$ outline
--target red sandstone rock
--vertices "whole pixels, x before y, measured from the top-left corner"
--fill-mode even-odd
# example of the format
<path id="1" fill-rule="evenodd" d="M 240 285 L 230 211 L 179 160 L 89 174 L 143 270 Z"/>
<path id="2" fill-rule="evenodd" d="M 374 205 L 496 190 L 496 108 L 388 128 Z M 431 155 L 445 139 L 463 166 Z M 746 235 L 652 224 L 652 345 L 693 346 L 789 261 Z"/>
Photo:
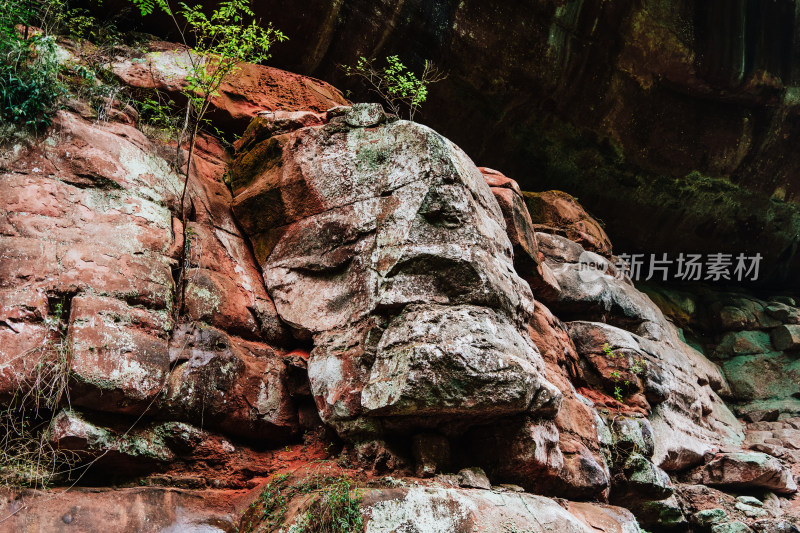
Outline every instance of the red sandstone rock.
<path id="1" fill-rule="evenodd" d="M 692 475 L 692 479 L 701 483 L 708 485 L 733 488 L 754 487 L 759 487 L 783 494 L 789 494 L 797 492 L 797 487 L 792 471 L 777 459 L 766 454 L 757 452 L 739 452 L 737 453 L 721 453 L 704 466 L 697 469 Z"/>
<path id="2" fill-rule="evenodd" d="M 518 274 L 529 283 L 535 296 L 550 299 L 556 298 L 560 289 L 556 280 L 548 266 L 542 264 L 541 256 L 535 234 L 535 228 L 530 216 L 522 193 L 517 183 L 496 170 L 480 167 L 481 172 L 496 198 L 503 214 L 506 230 L 513 247 L 514 257 L 514 266 Z"/>
<path id="3" fill-rule="evenodd" d="M 338 90 L 323 81 L 265 66 L 243 63 L 234 74 L 228 77 L 220 88 L 219 95 L 212 100 L 212 119 L 218 124 L 243 130 L 258 113 L 265 110 L 278 111 L 310 110 L 319 113 L 338 105 L 349 103 Z M 116 76 L 124 83 L 133 87 L 156 89 L 176 95 L 186 87 L 189 59 L 185 49 L 172 43 L 153 42 L 149 52 L 142 58 L 122 59 L 114 64 L 112 68 Z"/>
<path id="4" fill-rule="evenodd" d="M 587 250 L 593 251 L 605 256 L 611 256 L 611 242 L 600 224 L 585 212 L 572 195 L 559 191 L 547 191 L 542 193 L 527 192 L 523 193 L 532 221 L 538 231 L 560 233 L 580 244 Z"/>
<path id="5" fill-rule="evenodd" d="M 198 422 L 205 419 L 234 433 L 279 439 L 295 431 L 297 421 L 282 383 L 285 370 L 279 355 L 263 343 L 252 346 L 235 336 L 227 344 L 239 347 L 226 357 L 236 370 L 227 376 L 220 375 L 219 355 L 211 358 L 206 369 L 196 357 L 187 377 L 167 382 L 176 342 L 171 336 L 175 326 L 176 286 L 172 271 L 184 245 L 183 228 L 174 212 L 183 182 L 159 154 L 159 149 L 133 127 L 117 123 L 91 123 L 71 113 L 59 112 L 49 140 L 8 154 L 2 165 L 15 171 L 0 178 L 0 196 L 4 201 L 0 215 L 1 249 L 0 290 L 6 327 L 0 328 L 0 360 L 3 364 L 0 393 L 11 394 L 59 339 L 53 320 L 55 302 L 63 305 L 60 327 L 70 348 L 72 403 L 97 411 L 142 413 L 155 408 L 152 401 L 181 383 L 217 383 L 232 396 L 227 403 L 209 396 L 209 412 L 193 407 L 202 404 L 201 389 L 179 388 L 184 407 L 173 412 L 180 419 Z M 287 338 L 251 253 L 230 212 L 230 193 L 222 181 L 227 159 L 221 146 L 200 138 L 188 191 L 193 220 L 187 226 L 187 298 L 184 307 L 190 320 L 212 324 L 251 341 L 281 341 Z"/>

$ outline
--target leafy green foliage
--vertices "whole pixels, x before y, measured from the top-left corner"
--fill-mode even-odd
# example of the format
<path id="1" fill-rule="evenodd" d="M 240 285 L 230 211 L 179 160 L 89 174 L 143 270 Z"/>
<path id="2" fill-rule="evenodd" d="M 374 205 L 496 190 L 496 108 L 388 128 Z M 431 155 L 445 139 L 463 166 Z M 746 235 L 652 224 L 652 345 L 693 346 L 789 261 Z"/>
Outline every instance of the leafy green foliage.
<path id="1" fill-rule="evenodd" d="M 59 107 L 61 100 L 68 92 L 58 78 L 59 66 L 56 57 L 55 43 L 52 37 L 35 36 L 26 41 L 6 35 L 0 45 L 0 54 L 4 58 L 0 65 L 0 117 L 5 121 L 40 132 L 50 126 L 53 114 Z"/>
<path id="2" fill-rule="evenodd" d="M 59 66 L 57 59 L 55 39 L 41 33 L 34 34 L 28 29 L 31 25 L 49 21 L 42 18 L 41 5 L 23 0 L 0 0 L 0 118 L 2 122 L 38 132 L 47 128 L 51 123 L 53 114 L 58 108 L 67 91 L 58 78 Z"/>
<path id="3" fill-rule="evenodd" d="M 361 532 L 363 525 L 363 519 L 359 509 L 361 500 L 357 488 L 351 496 L 352 486 L 350 480 L 344 477 L 326 479 L 325 484 L 320 487 L 321 492 L 320 496 L 306 513 L 305 525 L 302 529 L 302 533 L 340 533 Z"/>
<path id="4" fill-rule="evenodd" d="M 237 70 L 242 62 L 260 63 L 270 58 L 269 50 L 274 43 L 286 40 L 286 36 L 270 24 L 263 26 L 256 20 L 247 0 L 226 0 L 218 4 L 218 8 L 208 13 L 199 5 L 191 6 L 180 2 L 178 10 L 174 9 L 168 0 L 131 0 L 144 16 L 160 11 L 171 17 L 186 46 L 189 59 L 187 85 L 183 92 L 188 101 L 184 125 L 178 139 L 179 150 L 183 142 L 185 133 L 189 133 L 189 157 L 190 163 L 196 136 L 214 97 L 219 96 L 219 88 L 228 76 Z"/>
<path id="5" fill-rule="evenodd" d="M 174 101 L 170 98 L 157 91 L 149 95 L 142 100 L 137 102 L 140 123 L 158 130 L 169 132 L 173 132 L 178 130 L 180 126 L 180 118 L 175 114 L 176 105 Z"/>
<path id="6" fill-rule="evenodd" d="M 164 0 L 133 0 L 134 4 L 139 8 L 140 12 L 143 17 L 151 14 L 158 9 L 168 14 L 172 13 L 168 2 Z"/>
<path id="7" fill-rule="evenodd" d="M 404 65 L 396 54 L 386 57 L 384 66 L 380 67 L 375 65 L 375 60 L 360 57 L 355 67 L 347 66 L 342 67 L 346 75 L 360 78 L 366 82 L 370 90 L 380 96 L 394 114 L 400 116 L 402 109 L 407 110 L 409 120 L 413 120 L 421 105 L 428 99 L 428 86 L 443 80 L 446 76 L 435 67 L 432 62 L 426 60 L 422 74 L 418 76 Z"/>
<path id="8" fill-rule="evenodd" d="M 50 126 L 54 112 L 60 108 L 66 96 L 71 92 L 80 99 L 88 101 L 97 112 L 98 119 L 103 119 L 108 108 L 120 91 L 119 84 L 105 80 L 102 58 L 104 46 L 119 42 L 119 33 L 112 22 L 99 22 L 85 9 L 70 9 L 65 0 L 48 0 L 35 2 L 28 0 L 0 0 L 0 103 L 0 120 L 4 127 L 0 136 L 7 137 L 14 129 L 40 132 Z M 96 43 L 90 48 L 95 52 L 82 59 L 84 64 L 79 63 L 64 65 L 59 62 L 58 51 L 54 36 L 58 32 L 78 39 L 89 38 Z"/>

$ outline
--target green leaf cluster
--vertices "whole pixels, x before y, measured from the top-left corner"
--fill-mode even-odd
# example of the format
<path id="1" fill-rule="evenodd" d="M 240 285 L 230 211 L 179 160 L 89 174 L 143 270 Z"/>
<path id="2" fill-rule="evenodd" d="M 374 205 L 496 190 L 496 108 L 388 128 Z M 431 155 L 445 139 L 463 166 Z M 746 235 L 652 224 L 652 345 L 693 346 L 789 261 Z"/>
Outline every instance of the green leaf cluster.
<path id="1" fill-rule="evenodd" d="M 5 124 L 11 124 L 38 132 L 51 125 L 53 113 L 59 108 L 62 98 L 67 94 L 67 90 L 59 80 L 59 67 L 56 44 L 53 37 L 38 32 L 34 33 L 30 27 L 43 21 L 40 4 L 18 0 L 0 0 L 0 120 Z"/>
<path id="2" fill-rule="evenodd" d="M 355 66 L 342 66 L 346 75 L 359 78 L 367 83 L 369 90 L 379 95 L 384 102 L 394 114 L 400 116 L 402 111 L 406 109 L 409 120 L 413 120 L 420 107 L 428 98 L 428 86 L 443 80 L 446 76 L 435 67 L 432 62 L 426 60 L 422 73 L 418 75 L 406 67 L 396 54 L 385 58 L 385 65 L 377 66 L 374 59 L 360 57 Z"/>
<path id="3" fill-rule="evenodd" d="M 397 55 L 386 57 L 387 65 L 384 69 L 384 74 L 387 81 L 387 89 L 391 95 L 407 100 L 413 106 L 418 106 L 426 101 L 428 92 L 426 83 L 421 80 L 402 63 Z"/>

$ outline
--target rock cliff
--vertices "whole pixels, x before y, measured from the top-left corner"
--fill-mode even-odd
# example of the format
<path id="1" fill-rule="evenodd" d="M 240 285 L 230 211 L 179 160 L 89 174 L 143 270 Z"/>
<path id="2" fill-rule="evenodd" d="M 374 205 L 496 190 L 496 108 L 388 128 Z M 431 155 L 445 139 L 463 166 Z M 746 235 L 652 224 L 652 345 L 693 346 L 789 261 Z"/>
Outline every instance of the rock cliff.
<path id="1" fill-rule="evenodd" d="M 6 401 L 37 391 L 43 367 L 60 369 L 65 393 L 41 410 L 53 411 L 42 434 L 49 446 L 70 455 L 70 470 L 51 491 L 4 490 L 0 529 L 11 531 L 210 531 L 301 530 L 332 500 L 327 488 L 343 477 L 359 487 L 360 512 L 366 532 L 637 531 L 797 531 L 800 417 L 795 374 L 800 309 L 792 298 L 757 299 L 743 294 L 683 294 L 651 288 L 647 296 L 619 271 L 607 233 L 566 192 L 527 192 L 500 171 L 477 166 L 467 153 L 433 129 L 386 114 L 378 104 L 352 104 L 323 81 L 251 65 L 214 103 L 220 125 L 250 124 L 231 152 L 210 137 L 202 137 L 191 168 L 185 211 L 180 209 L 181 176 L 169 161 L 176 149 L 137 130 L 135 112 L 120 105 L 110 120 L 99 120 L 75 104 L 59 112 L 45 137 L 8 147 L 0 163 L 0 396 Z M 169 73 L 180 50 L 162 44 L 141 62 L 120 57 L 114 69 L 125 84 L 174 91 L 183 83 L 179 68 L 169 77 L 142 73 Z"/>

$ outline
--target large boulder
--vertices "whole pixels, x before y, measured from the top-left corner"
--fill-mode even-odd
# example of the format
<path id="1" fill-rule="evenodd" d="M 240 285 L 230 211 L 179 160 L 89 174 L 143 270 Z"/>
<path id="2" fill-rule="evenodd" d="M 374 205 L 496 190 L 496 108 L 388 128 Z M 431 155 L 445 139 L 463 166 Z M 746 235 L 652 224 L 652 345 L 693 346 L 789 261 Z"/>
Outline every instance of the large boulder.
<path id="1" fill-rule="evenodd" d="M 501 493 L 485 490 L 473 490 L 438 488 L 413 487 L 393 489 L 374 489 L 363 492 L 363 513 L 365 517 L 365 531 L 371 533 L 388 533 L 393 531 L 420 530 L 432 533 L 465 533 L 475 531 L 498 533 L 518 529 L 540 533 L 555 531 L 566 533 L 585 533 L 589 531 L 638 533 L 640 529 L 633 515 L 624 508 L 581 502 L 565 502 L 563 507 L 551 499 L 527 494 Z"/>
<path id="2" fill-rule="evenodd" d="M 526 330 L 534 308 L 530 287 L 515 272 L 503 213 L 481 173 L 460 149 L 427 127 L 385 116 L 378 105 L 360 104 L 348 110 L 329 113 L 328 124 L 305 127 L 286 133 L 250 141 L 232 166 L 233 210 L 250 240 L 281 319 L 291 326 L 296 337 L 314 340 L 308 367 L 312 390 L 323 419 L 344 433 L 355 420 L 402 419 L 413 425 L 433 425 L 461 418 L 473 419 L 526 413 L 554 417 L 562 394 L 544 378 L 542 359 Z"/>

